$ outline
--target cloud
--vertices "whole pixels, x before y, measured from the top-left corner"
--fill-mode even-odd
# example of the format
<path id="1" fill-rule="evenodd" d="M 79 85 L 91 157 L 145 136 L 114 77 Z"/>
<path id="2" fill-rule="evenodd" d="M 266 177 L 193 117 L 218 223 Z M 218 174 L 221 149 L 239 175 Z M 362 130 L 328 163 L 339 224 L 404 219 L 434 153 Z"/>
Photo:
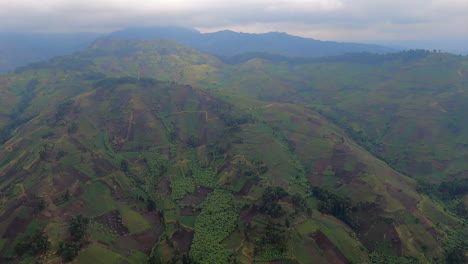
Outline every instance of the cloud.
<path id="1" fill-rule="evenodd" d="M 110 31 L 121 28 L 136 26 L 178 25 L 197 28 L 207 31 L 218 29 L 242 29 L 249 32 L 270 31 L 285 31 L 314 37 L 340 40 L 396 38 L 406 38 L 410 36 L 427 37 L 440 37 L 461 34 L 468 26 L 468 1 L 464 0 L 383 0 L 379 1 L 371 0 L 239 0 L 235 1 L 211 0 L 173 0 L 169 1 L 153 0 L 51 0 L 34 1 L 29 0 L 17 0 L 0 2 L 0 15 L 2 19 L 0 31 Z"/>

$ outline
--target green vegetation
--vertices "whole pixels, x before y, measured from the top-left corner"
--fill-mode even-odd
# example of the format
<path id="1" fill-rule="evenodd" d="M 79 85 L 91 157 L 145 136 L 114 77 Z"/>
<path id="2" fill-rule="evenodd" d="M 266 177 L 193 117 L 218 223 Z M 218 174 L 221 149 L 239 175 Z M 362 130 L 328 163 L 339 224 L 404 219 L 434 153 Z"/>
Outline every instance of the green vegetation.
<path id="1" fill-rule="evenodd" d="M 314 196 L 321 201 L 319 204 L 318 208 L 320 212 L 333 215 L 334 216 L 346 223 L 351 227 L 356 227 L 356 222 L 352 215 L 351 208 L 352 210 L 351 202 L 336 195 L 330 192 L 319 187 L 313 187 L 312 190 Z"/>
<path id="2" fill-rule="evenodd" d="M 116 208 L 115 203 L 110 194 L 110 190 L 103 184 L 99 182 L 93 182 L 87 189 L 87 191 L 84 196 L 84 200 L 87 202 L 87 211 L 90 216 L 97 216 Z"/>
<path id="3" fill-rule="evenodd" d="M 166 40 L 136 41 L 101 39 L 84 52 L 31 66 L 0 76 L 0 238 L 0 263 L 26 263 L 33 259 L 53 261 L 55 251 L 65 261 L 81 263 L 161 263 L 247 263 L 277 261 L 288 263 L 325 263 L 342 262 L 367 263 L 462 263 L 466 247 L 465 238 L 467 183 L 463 176 L 466 169 L 466 80 L 466 58 L 424 51 L 411 51 L 388 55 L 355 54 L 310 60 L 292 59 L 266 55 L 239 56 L 226 64 L 218 59 Z"/>
<path id="4" fill-rule="evenodd" d="M 78 254 L 80 250 L 86 243 L 86 233 L 87 227 L 89 223 L 89 219 L 80 215 L 76 216 L 78 217 L 73 217 L 70 221 L 68 226 L 69 240 L 64 242 L 65 241 L 60 241 L 58 244 L 57 254 L 66 262 L 72 261 Z"/>
<path id="5" fill-rule="evenodd" d="M 121 210 L 122 220 L 123 224 L 128 227 L 129 230 L 131 234 L 134 234 L 143 232 L 149 229 L 150 225 L 146 219 L 141 215 L 133 210 L 132 210 L 128 208 L 125 208 Z"/>
<path id="6" fill-rule="evenodd" d="M 441 203 L 450 211 L 462 218 L 468 221 L 468 209 L 466 204 L 461 198 L 468 193 L 468 179 L 460 179 L 449 182 L 444 182 L 438 185 L 419 180 L 416 188 L 418 192 L 428 195 L 432 199 Z"/>
<path id="7" fill-rule="evenodd" d="M 14 249 L 15 249 L 16 254 L 21 255 L 27 254 L 36 255 L 45 253 L 50 247 L 51 246 L 49 240 L 48 242 L 48 237 L 43 231 L 39 230 L 38 230 L 33 234 L 25 237 L 16 244 Z"/>
<path id="8" fill-rule="evenodd" d="M 195 261 L 202 264 L 205 263 L 229 263 L 229 260 L 233 253 L 233 252 L 221 246 L 219 243 L 235 230 L 238 211 L 232 201 L 233 197 L 230 195 L 219 190 L 212 192 L 201 205 L 202 211 L 196 220 L 195 227 L 195 233 L 191 250 L 190 252 Z"/>
<path id="9" fill-rule="evenodd" d="M 82 251 L 77 259 L 77 263 L 84 263 L 82 264 L 89 263 L 105 264 L 110 263 L 118 263 L 124 260 L 119 254 L 110 250 L 106 249 L 103 245 L 97 244 L 93 244 L 88 247 L 84 249 Z"/>

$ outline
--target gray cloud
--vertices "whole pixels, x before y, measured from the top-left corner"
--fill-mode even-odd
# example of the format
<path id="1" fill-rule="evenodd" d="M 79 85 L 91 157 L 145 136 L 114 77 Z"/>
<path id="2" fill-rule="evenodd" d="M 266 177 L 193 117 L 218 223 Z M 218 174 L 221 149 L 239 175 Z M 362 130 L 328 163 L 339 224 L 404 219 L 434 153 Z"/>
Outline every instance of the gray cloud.
<path id="1" fill-rule="evenodd" d="M 198 28 L 204 31 L 212 31 L 225 28 L 250 32 L 283 31 L 319 39 L 352 40 L 427 38 L 443 38 L 447 36 L 467 35 L 468 21 L 468 0 L 391 0 L 262 0 L 238 0 L 234 1 L 210 0 L 176 0 L 168 1 L 136 0 L 44 0 L 40 1 L 24 0 L 7 1 L 3 0 L 0 3 L 0 15 L 2 19 L 0 31 L 47 31 L 51 32 L 70 31 L 107 31 L 134 26 L 178 25 Z"/>

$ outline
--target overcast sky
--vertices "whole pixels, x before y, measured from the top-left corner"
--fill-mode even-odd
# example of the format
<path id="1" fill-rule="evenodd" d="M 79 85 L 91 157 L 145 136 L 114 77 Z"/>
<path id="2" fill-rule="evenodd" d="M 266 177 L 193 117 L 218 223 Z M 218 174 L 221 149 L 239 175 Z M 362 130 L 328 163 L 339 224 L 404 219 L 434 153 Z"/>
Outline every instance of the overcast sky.
<path id="1" fill-rule="evenodd" d="M 56 32 L 97 31 L 104 32 L 129 27 L 142 26 L 175 25 L 197 28 L 203 32 L 225 29 L 255 33 L 277 31 L 324 40 L 348 41 L 437 39 L 442 40 L 449 38 L 468 39 L 468 0 L 234 0 L 230 1 L 218 0 L 172 0 L 168 1 L 152 0 L 0 0 L 0 31 L 27 31 Z"/>

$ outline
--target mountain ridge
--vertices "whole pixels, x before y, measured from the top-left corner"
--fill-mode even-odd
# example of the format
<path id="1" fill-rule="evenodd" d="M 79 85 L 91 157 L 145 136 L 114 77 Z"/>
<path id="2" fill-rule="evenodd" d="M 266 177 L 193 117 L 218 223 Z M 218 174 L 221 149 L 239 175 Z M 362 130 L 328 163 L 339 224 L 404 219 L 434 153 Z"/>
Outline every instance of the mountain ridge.
<path id="1" fill-rule="evenodd" d="M 280 32 L 258 33 L 254 34 L 248 33 L 235 32 L 230 30 L 208 33 L 202 33 L 188 29 L 173 27 L 161 27 L 157 28 L 136 28 L 114 32 L 108 35 L 115 38 L 134 39 L 165 38 L 169 38 L 211 54 L 226 56 L 231 56 L 251 52 L 263 52 L 292 57 L 313 57 L 337 55 L 348 53 L 362 52 L 379 53 L 385 53 L 397 51 L 396 50 L 377 45 L 315 40 L 315 39 L 299 37 Z"/>

